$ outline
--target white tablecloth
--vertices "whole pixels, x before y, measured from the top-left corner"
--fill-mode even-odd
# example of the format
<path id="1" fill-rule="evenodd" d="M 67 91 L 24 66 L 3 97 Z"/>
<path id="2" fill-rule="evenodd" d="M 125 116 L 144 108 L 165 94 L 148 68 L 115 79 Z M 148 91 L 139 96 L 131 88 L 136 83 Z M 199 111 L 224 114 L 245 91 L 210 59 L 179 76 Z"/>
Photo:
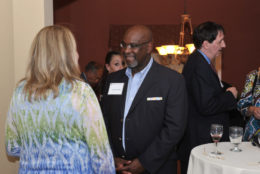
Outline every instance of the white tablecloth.
<path id="1" fill-rule="evenodd" d="M 218 144 L 218 150 L 223 153 L 220 157 L 216 157 L 210 154 L 210 152 L 214 151 L 215 146 L 213 143 L 201 145 L 194 148 L 191 152 L 188 169 L 188 174 L 260 174 L 260 148 L 253 146 L 248 142 L 244 142 L 238 146 L 242 149 L 242 152 L 233 152 L 229 150 L 234 146 L 229 142 L 222 142 Z"/>

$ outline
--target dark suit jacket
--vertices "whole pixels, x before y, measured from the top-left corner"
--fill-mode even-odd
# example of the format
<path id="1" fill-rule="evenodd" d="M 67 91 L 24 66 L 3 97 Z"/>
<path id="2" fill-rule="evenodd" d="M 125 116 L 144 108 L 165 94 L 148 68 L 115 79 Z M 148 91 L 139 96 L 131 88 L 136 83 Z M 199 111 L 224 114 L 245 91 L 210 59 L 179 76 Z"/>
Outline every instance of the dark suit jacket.
<path id="1" fill-rule="evenodd" d="M 222 137 L 222 141 L 228 141 L 228 137 L 229 117 L 228 111 L 236 108 L 236 100 L 233 96 L 231 92 L 226 92 L 224 88 L 221 87 L 217 74 L 213 71 L 211 67 L 208 63 L 204 58 L 203 55 L 196 50 L 190 55 L 188 60 L 184 67 L 183 72 L 186 82 L 188 94 L 189 104 L 188 123 L 186 132 L 184 137 L 180 146 L 179 154 L 181 159 L 187 161 L 191 150 L 195 146 L 207 143 L 211 143 L 212 141 L 210 134 L 210 124 L 216 123 L 223 124 L 224 129 L 224 133 Z"/>
<path id="2" fill-rule="evenodd" d="M 145 169 L 147 170 L 146 173 L 162 173 L 166 174 L 172 172 L 177 169 L 174 166 L 174 160 L 176 160 L 176 146 L 183 135 L 186 123 L 187 111 L 187 98 L 184 77 L 176 72 L 160 65 L 154 61 L 151 67 L 139 89 L 128 112 L 125 125 L 126 150 L 125 152 L 122 146 L 122 124 L 127 87 L 128 82 L 128 78 L 125 74 L 126 69 L 113 73 L 108 78 L 105 92 L 101 103 L 104 117 L 114 156 L 130 160 L 136 158 L 138 158 Z M 108 95 L 109 83 L 124 83 L 123 91 L 123 95 Z M 161 97 L 162 100 L 147 101 L 147 99 L 153 97 Z"/>

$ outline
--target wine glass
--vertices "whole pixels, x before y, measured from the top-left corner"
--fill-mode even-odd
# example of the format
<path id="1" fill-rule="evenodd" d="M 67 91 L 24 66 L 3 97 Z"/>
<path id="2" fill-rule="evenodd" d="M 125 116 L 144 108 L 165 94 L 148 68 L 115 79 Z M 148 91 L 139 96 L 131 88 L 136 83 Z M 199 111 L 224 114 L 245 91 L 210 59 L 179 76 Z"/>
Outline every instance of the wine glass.
<path id="1" fill-rule="evenodd" d="M 242 141 L 243 132 L 243 128 L 241 127 L 235 126 L 233 126 L 229 128 L 229 134 L 230 142 L 235 145 L 234 146 L 232 149 L 229 149 L 234 152 L 241 152 L 242 150 L 238 147 L 239 145 Z"/>
<path id="2" fill-rule="evenodd" d="M 260 134 L 258 134 L 258 141 L 260 145 Z M 257 163 L 260 164 L 260 161 Z"/>
<path id="3" fill-rule="evenodd" d="M 218 151 L 217 146 L 217 145 L 221 138 L 223 134 L 223 125 L 219 124 L 212 124 L 210 130 L 210 134 L 214 143 L 215 143 L 215 150 L 214 152 L 210 152 L 215 155 L 219 155 L 222 154 L 222 153 Z"/>

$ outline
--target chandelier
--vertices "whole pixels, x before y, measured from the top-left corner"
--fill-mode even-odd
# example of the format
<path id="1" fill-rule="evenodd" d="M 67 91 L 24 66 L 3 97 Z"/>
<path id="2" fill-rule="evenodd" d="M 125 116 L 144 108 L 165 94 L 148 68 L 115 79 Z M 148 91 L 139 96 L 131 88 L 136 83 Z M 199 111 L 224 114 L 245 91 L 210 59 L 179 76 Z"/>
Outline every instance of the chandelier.
<path id="1" fill-rule="evenodd" d="M 163 45 L 159 47 L 156 47 L 156 48 L 160 55 L 171 55 L 173 54 L 179 56 L 177 55 L 183 56 L 187 56 L 193 52 L 195 48 L 194 45 L 195 44 L 190 43 L 184 44 L 185 30 L 185 26 L 187 22 L 189 29 L 190 27 L 190 33 L 188 33 L 192 36 L 193 31 L 191 22 L 191 18 L 189 14 L 187 14 L 184 12 L 185 13 L 181 15 L 181 26 L 179 40 L 179 45 Z"/>
<path id="2" fill-rule="evenodd" d="M 184 4 L 184 14 L 181 15 L 181 26 L 179 40 L 179 45 L 163 45 L 159 47 L 156 47 L 156 48 L 160 55 L 175 55 L 176 59 L 178 57 L 186 57 L 193 52 L 195 48 L 194 44 L 190 43 L 186 43 L 184 46 L 185 29 L 185 25 L 187 22 L 189 29 L 190 27 L 190 36 L 192 36 L 193 32 L 190 15 L 186 13 L 186 0 L 183 0 Z"/>

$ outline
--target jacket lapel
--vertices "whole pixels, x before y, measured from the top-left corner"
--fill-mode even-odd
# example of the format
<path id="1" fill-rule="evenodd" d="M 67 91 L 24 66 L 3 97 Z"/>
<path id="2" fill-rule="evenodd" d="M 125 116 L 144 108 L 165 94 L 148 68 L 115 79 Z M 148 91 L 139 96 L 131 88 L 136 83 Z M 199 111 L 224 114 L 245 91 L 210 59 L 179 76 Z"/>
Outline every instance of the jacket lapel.
<path id="1" fill-rule="evenodd" d="M 203 56 L 198 50 L 196 53 L 199 54 L 205 65 L 206 64 L 207 65 L 210 70 L 209 70 L 213 75 L 215 79 L 219 85 L 219 87 L 221 87 L 220 82 L 220 80 L 217 74 L 212 68 L 210 64 L 208 64 L 208 63 Z"/>
<path id="2" fill-rule="evenodd" d="M 120 112 L 122 117 L 124 117 L 125 103 L 127 90 L 128 84 L 128 78 L 125 74 L 125 70 L 122 78 L 122 82 L 124 83 L 123 92 L 121 98 L 120 102 L 119 100 L 120 110 L 121 108 Z"/>
<path id="3" fill-rule="evenodd" d="M 153 85 L 156 83 L 156 70 L 158 65 L 154 60 L 153 63 L 150 69 L 137 92 L 131 106 L 127 115 L 131 113 L 137 105 L 143 98 L 144 96 L 151 87 Z"/>

